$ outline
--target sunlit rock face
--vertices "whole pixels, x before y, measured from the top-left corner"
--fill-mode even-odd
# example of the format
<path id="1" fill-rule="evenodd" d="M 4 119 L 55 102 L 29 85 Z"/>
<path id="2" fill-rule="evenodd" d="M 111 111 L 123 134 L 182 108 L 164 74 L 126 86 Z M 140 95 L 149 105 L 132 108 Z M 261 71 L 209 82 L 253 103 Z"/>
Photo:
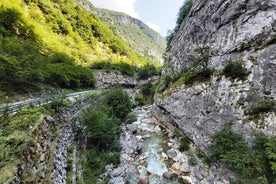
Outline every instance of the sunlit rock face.
<path id="1" fill-rule="evenodd" d="M 183 22 L 171 43 L 169 52 L 167 54 L 167 64 L 162 73 L 163 76 L 168 75 L 172 76 L 181 73 L 191 66 L 193 62 L 192 58 L 197 56 L 195 50 L 198 48 L 209 48 L 209 67 L 216 70 L 210 80 L 201 82 L 197 82 L 190 86 L 180 85 L 168 88 L 162 93 L 155 95 L 155 108 L 151 111 L 158 119 L 165 122 L 169 120 L 171 123 L 189 137 L 199 148 L 208 154 L 208 148 L 210 144 L 210 136 L 227 125 L 230 124 L 235 132 L 241 133 L 251 145 L 254 141 L 254 131 L 259 131 L 269 135 L 275 135 L 276 131 L 275 110 L 271 112 L 263 114 L 259 117 L 254 119 L 250 118 L 247 112 L 259 101 L 266 99 L 275 99 L 276 95 L 276 47 L 275 43 L 276 31 L 276 14 L 275 10 L 276 4 L 276 0 L 241 0 L 237 1 L 231 0 L 195 0 L 192 8 L 190 12 Z M 231 79 L 224 76 L 222 71 L 229 61 L 241 61 L 250 74 L 243 80 L 235 79 Z"/>

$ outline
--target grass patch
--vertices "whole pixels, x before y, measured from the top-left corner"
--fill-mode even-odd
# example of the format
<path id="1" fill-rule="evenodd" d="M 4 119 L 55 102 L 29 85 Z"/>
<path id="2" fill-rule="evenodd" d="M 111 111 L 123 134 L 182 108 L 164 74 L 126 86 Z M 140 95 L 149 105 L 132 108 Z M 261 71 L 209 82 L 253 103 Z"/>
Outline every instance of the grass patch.
<path id="1" fill-rule="evenodd" d="M 188 151 L 190 147 L 191 142 L 189 138 L 185 137 L 182 137 L 180 140 L 180 145 L 178 149 L 180 150 L 178 151 L 185 152 L 183 151 Z"/>
<path id="2" fill-rule="evenodd" d="M 252 106 L 249 110 L 249 115 L 255 117 L 256 117 L 263 113 L 274 112 L 276 112 L 276 101 L 273 99 L 264 99 L 260 101 L 259 101 Z"/>
<path id="3" fill-rule="evenodd" d="M 0 135 L 0 183 L 8 183 L 13 179 L 17 164 L 21 158 L 23 151 L 28 145 L 32 140 L 31 136 L 32 132 L 42 120 L 45 109 L 42 107 L 31 107 L 22 110 L 15 114 L 6 114 L 5 117 L 1 116 L 0 125 L 1 130 Z"/>
<path id="4" fill-rule="evenodd" d="M 211 77 L 214 71 L 211 69 L 203 69 L 205 70 L 197 71 L 190 71 L 184 72 L 180 78 L 172 85 L 174 86 L 178 86 L 184 84 L 190 86 L 191 86 L 196 82 L 203 82 L 208 81 Z"/>

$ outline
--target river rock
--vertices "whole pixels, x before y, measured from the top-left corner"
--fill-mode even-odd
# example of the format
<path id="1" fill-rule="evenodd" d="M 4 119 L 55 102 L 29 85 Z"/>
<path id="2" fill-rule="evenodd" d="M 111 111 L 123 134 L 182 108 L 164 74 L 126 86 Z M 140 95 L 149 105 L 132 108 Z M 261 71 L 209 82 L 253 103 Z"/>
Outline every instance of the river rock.
<path id="1" fill-rule="evenodd" d="M 138 184 L 148 184 L 148 182 L 146 178 L 141 178 L 138 180 Z"/>
<path id="2" fill-rule="evenodd" d="M 136 124 L 127 124 L 126 126 L 127 130 L 131 131 L 133 134 L 137 133 L 138 129 L 138 125 Z"/>
<path id="3" fill-rule="evenodd" d="M 177 152 L 173 149 L 171 149 L 167 151 L 167 155 L 169 158 L 173 158 L 177 156 Z"/>
<path id="4" fill-rule="evenodd" d="M 170 171 L 167 171 L 163 173 L 163 177 L 166 179 L 170 179 L 178 177 L 176 176 L 178 175 Z"/>
<path id="5" fill-rule="evenodd" d="M 162 158 L 166 160 L 168 159 L 168 157 L 166 153 L 162 152 L 161 155 Z"/>
<path id="6" fill-rule="evenodd" d="M 192 184 L 193 183 L 191 178 L 188 176 L 182 176 L 182 178 L 183 184 Z"/>
<path id="7" fill-rule="evenodd" d="M 120 168 L 116 168 L 116 169 L 112 171 L 111 175 L 114 177 L 116 177 L 120 176 L 123 172 L 123 168 L 119 167 Z"/>
<path id="8" fill-rule="evenodd" d="M 115 177 L 117 178 L 113 178 L 107 183 L 110 184 L 122 184 L 126 183 L 126 182 L 123 177 Z"/>
<path id="9" fill-rule="evenodd" d="M 174 171 L 186 174 L 186 175 L 189 174 L 190 174 L 191 170 L 189 166 L 187 164 L 178 162 L 176 162 L 172 165 L 171 169 Z"/>
<path id="10" fill-rule="evenodd" d="M 143 139 L 147 139 L 151 137 L 149 134 L 144 135 L 142 137 Z"/>

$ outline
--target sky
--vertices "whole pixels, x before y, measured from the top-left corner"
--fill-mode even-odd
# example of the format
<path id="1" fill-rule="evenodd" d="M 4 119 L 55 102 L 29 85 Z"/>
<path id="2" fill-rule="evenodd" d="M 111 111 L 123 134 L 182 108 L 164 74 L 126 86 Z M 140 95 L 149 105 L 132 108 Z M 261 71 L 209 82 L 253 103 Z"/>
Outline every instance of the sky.
<path id="1" fill-rule="evenodd" d="M 182 6 L 185 0 L 90 0 L 96 7 L 114 10 L 116 11 L 123 12 L 133 17 L 141 20 L 145 23 L 150 27 L 158 32 L 165 37 L 167 34 L 168 30 L 172 30 L 175 26 L 176 19 L 179 8 Z"/>

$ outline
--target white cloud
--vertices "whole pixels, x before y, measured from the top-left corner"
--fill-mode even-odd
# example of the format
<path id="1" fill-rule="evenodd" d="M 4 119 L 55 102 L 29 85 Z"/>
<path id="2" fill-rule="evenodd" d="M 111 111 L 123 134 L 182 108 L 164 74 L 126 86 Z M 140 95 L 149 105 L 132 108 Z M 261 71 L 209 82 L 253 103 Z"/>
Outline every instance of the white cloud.
<path id="1" fill-rule="evenodd" d="M 134 7 L 135 1 L 136 0 L 90 0 L 94 6 L 101 8 L 109 9 L 121 12 L 123 12 L 133 17 L 138 18 L 139 18 L 139 14 L 136 11 Z"/>
<path id="2" fill-rule="evenodd" d="M 146 22 L 147 25 L 151 28 L 157 32 L 160 32 L 160 30 L 159 26 L 151 22 Z"/>

